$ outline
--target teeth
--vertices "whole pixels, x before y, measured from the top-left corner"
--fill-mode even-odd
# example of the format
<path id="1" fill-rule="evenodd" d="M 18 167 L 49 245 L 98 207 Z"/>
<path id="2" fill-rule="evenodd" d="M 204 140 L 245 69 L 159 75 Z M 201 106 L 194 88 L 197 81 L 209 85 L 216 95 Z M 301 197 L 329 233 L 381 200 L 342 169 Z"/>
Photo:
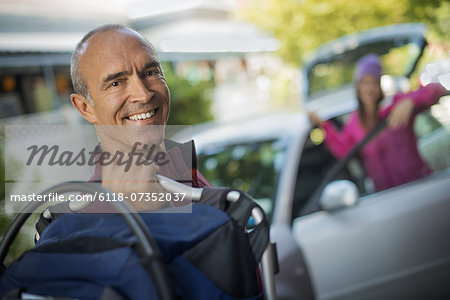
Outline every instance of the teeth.
<path id="1" fill-rule="evenodd" d="M 149 112 L 136 115 L 129 116 L 129 119 L 134 120 L 140 120 L 150 118 L 155 114 L 155 111 L 153 110 Z"/>

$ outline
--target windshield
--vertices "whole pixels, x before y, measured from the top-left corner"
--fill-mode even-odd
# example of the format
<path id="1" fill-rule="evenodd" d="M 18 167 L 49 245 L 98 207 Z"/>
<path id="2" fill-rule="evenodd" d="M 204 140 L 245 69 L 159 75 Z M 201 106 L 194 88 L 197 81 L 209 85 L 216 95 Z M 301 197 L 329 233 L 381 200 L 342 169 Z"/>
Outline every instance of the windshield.
<path id="1" fill-rule="evenodd" d="M 409 77 L 422 53 L 425 42 L 423 35 L 424 27 L 419 24 L 403 25 L 390 26 L 390 30 L 384 28 L 363 32 L 356 35 L 346 36 L 326 44 L 318 49 L 306 65 L 304 73 L 307 84 L 305 87 L 306 93 L 305 98 L 307 101 L 321 94 L 331 92 L 342 86 L 353 84 L 353 76 L 356 63 L 361 57 L 369 53 L 375 53 L 379 55 L 384 69 L 384 74 Z M 398 29 L 398 34 L 394 33 Z"/>
<path id="2" fill-rule="evenodd" d="M 272 213 L 278 180 L 282 166 L 285 154 L 286 144 L 279 140 L 267 140 L 257 142 L 226 145 L 224 146 L 210 145 L 202 149 L 198 155 L 198 168 L 213 186 L 219 187 L 224 186 L 239 189 L 247 193 L 253 197 L 263 209 L 270 220 Z"/>

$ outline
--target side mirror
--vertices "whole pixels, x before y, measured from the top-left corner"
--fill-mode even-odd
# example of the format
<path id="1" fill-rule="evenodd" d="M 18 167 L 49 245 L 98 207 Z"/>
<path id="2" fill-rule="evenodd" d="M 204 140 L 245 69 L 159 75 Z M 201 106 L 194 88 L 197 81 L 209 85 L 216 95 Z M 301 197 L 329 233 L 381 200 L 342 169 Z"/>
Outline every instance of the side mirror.
<path id="1" fill-rule="evenodd" d="M 322 195 L 320 199 L 320 204 L 322 208 L 329 211 L 336 210 L 347 207 L 354 206 L 357 202 L 359 198 L 359 194 L 356 186 L 353 182 L 346 180 L 338 180 L 332 182 L 327 185 L 323 191 Z"/>

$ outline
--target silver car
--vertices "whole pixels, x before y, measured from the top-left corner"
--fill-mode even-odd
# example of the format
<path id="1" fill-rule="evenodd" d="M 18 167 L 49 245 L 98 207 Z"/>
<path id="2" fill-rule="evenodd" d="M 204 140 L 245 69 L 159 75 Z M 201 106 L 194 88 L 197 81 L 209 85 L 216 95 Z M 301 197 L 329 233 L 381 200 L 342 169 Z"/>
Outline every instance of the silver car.
<path id="1" fill-rule="evenodd" d="M 415 123 L 420 151 L 434 171 L 431 175 L 396 187 L 376 192 L 365 172 L 356 152 L 339 163 L 322 144 L 323 133 L 312 127 L 305 114 L 280 114 L 229 124 L 219 124 L 193 128 L 199 154 L 199 168 L 214 186 L 230 186 L 244 190 L 254 197 L 266 212 L 271 221 L 271 237 L 277 244 L 280 272 L 276 275 L 278 299 L 450 299 L 450 97 L 444 97 L 428 111 L 418 116 Z M 358 58 L 369 52 L 379 53 L 384 64 L 390 61 L 404 63 L 401 67 L 386 69 L 389 75 L 382 79 L 387 99 L 397 90 L 408 88 L 408 80 L 425 48 L 424 27 L 421 23 L 380 28 L 341 38 L 320 48 L 304 66 L 306 108 L 316 110 L 322 118 L 331 119 L 339 125 L 356 106 L 352 81 L 352 71 Z M 330 80 L 338 69 L 340 81 Z"/>

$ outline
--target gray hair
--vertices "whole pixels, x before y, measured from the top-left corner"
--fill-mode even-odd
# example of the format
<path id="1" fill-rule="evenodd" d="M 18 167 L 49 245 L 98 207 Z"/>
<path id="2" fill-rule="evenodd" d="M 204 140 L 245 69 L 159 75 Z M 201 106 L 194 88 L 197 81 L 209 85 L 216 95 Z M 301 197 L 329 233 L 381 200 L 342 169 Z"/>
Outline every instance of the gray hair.
<path id="1" fill-rule="evenodd" d="M 80 61 L 83 51 L 87 44 L 90 38 L 96 34 L 105 32 L 125 30 L 135 32 L 148 46 L 156 56 L 157 52 L 151 43 L 134 30 L 128 27 L 121 24 L 108 24 L 96 28 L 87 33 L 77 45 L 72 55 L 71 60 L 70 71 L 72 82 L 73 87 L 75 92 L 79 94 L 85 98 L 93 105 L 93 101 L 90 95 L 89 89 L 86 82 L 83 78 L 79 68 Z"/>

